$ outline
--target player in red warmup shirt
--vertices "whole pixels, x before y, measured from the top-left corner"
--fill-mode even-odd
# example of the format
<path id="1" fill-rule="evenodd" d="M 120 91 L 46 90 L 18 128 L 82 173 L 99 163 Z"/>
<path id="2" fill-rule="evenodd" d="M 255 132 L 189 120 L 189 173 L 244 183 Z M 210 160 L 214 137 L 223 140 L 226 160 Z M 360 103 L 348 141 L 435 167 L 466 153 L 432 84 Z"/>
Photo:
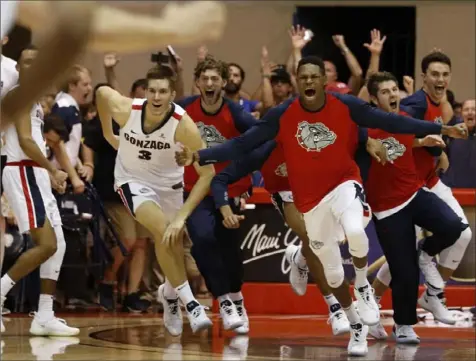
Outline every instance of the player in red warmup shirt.
<path id="1" fill-rule="evenodd" d="M 431 267 L 426 266 L 426 254 L 431 258 L 454 244 L 468 225 L 463 223 L 458 215 L 440 198 L 423 187 L 425 183 L 419 176 L 413 154 L 416 136 L 404 134 L 394 134 L 378 129 L 369 129 L 369 137 L 378 139 L 387 147 L 389 163 L 383 165 L 372 161 L 365 184 L 368 202 L 372 208 L 379 241 L 386 256 L 393 279 L 391 283 L 395 325 L 392 335 L 398 343 L 419 343 L 420 339 L 411 326 L 417 323 L 416 309 L 419 281 L 419 267 L 423 272 L 428 282 L 438 273 L 435 266 Z M 392 74 L 384 72 L 371 75 L 367 85 L 371 100 L 378 108 L 391 113 L 412 114 L 412 109 L 400 105 L 398 82 Z M 432 236 L 428 237 L 422 242 L 419 251 L 415 246 L 415 224 L 432 232 Z M 441 138 L 432 135 L 417 140 L 421 146 L 445 146 Z M 387 337 L 384 327 L 380 324 L 370 328 L 370 334 L 379 340 Z M 434 316 L 438 320 L 449 323 L 448 311 L 446 307 Z"/>
<path id="2" fill-rule="evenodd" d="M 249 323 L 241 290 L 244 272 L 240 238 L 238 230 L 225 228 L 222 223 L 222 217 L 216 206 L 212 196 L 208 194 L 196 208 L 187 221 L 187 227 L 193 244 L 191 252 L 204 279 L 208 289 L 218 301 L 220 306 L 220 313 L 225 329 L 232 329 L 241 335 L 249 332 Z M 178 102 L 194 120 L 207 147 L 212 148 L 244 132 L 256 123 L 256 119 L 248 112 L 244 111 L 240 105 L 229 99 L 223 97 L 222 92 L 228 79 L 229 68 L 227 64 L 208 56 L 204 61 L 198 64 L 195 70 L 196 84 L 200 91 L 201 95 L 186 98 Z M 251 186 L 251 177 L 248 176 L 229 186 L 227 190 L 229 206 L 239 213 L 239 199 L 242 194 L 247 193 Z M 191 190 L 197 181 L 198 177 L 193 167 L 186 167 L 184 176 L 185 190 L 185 198 L 188 198 Z M 215 164 L 216 173 L 220 172 L 227 164 Z"/>
<path id="3" fill-rule="evenodd" d="M 379 323 L 379 310 L 373 296 L 373 290 L 367 280 L 367 264 L 368 242 L 365 230 L 371 216 L 370 208 L 365 201 L 359 169 L 354 159 L 358 141 L 358 125 L 373 128 L 380 128 L 393 133 L 425 134 L 445 134 L 456 137 L 467 137 L 467 129 L 463 126 L 448 127 L 381 111 L 353 96 L 324 92 L 326 80 L 323 60 L 312 56 L 300 60 L 297 70 L 299 97 L 287 101 L 269 111 L 260 122 L 242 135 L 216 147 L 202 150 L 194 153 L 186 148 L 175 154 L 178 164 L 190 164 L 194 161 L 205 164 L 220 162 L 241 157 L 268 140 L 275 139 L 282 146 L 287 167 L 288 176 L 296 207 L 303 214 L 311 248 L 321 261 L 328 283 L 344 309 L 351 325 L 351 339 L 347 348 L 350 355 L 366 355 L 368 351 L 366 338 L 368 330 L 363 324 L 374 325 Z M 356 273 L 354 293 L 357 299 L 359 315 L 354 307 L 345 276 L 338 241 L 347 238 Z"/>
<path id="4" fill-rule="evenodd" d="M 451 59 L 442 52 L 435 51 L 422 58 L 421 67 L 423 78 L 423 88 L 401 101 L 401 103 L 413 117 L 435 123 L 445 124 L 452 118 L 452 108 L 446 98 L 446 94 L 451 78 Z M 431 258 L 423 252 L 420 261 L 420 267 L 425 275 L 427 291 L 421 295 L 418 302 L 421 307 L 433 313 L 440 322 L 454 324 L 455 320 L 445 306 L 445 296 L 443 291 L 445 282 L 449 280 L 453 273 L 458 267 L 472 238 L 471 228 L 467 227 L 452 246 L 447 248 L 439 254 L 438 263 L 438 271 L 436 271 Z M 423 148 L 419 142 L 415 142 L 413 152 L 419 177 L 424 181 L 427 188 L 439 197 L 468 225 L 468 221 L 462 208 L 450 189 L 439 178 L 436 172 L 439 157 L 442 162 L 447 161 L 447 155 L 438 148 Z M 388 265 L 384 264 L 379 272 L 378 279 L 382 281 L 381 285 L 383 289 L 390 284 L 390 277 Z M 380 289 L 375 289 L 378 294 Z"/>

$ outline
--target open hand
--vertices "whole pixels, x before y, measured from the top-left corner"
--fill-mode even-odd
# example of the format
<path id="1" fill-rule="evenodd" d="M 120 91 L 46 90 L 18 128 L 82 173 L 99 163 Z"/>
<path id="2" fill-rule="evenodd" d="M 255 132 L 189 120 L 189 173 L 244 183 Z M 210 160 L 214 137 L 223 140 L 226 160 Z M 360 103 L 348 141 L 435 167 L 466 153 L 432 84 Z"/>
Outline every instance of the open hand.
<path id="1" fill-rule="evenodd" d="M 177 241 L 182 239 L 184 230 L 185 222 L 185 221 L 179 218 L 178 219 L 174 219 L 167 227 L 164 234 L 162 242 L 169 246 Z"/>
<path id="2" fill-rule="evenodd" d="M 194 161 L 194 153 L 186 146 L 182 145 L 181 150 L 175 152 L 175 157 L 176 163 L 180 166 L 187 166 L 191 165 Z"/>

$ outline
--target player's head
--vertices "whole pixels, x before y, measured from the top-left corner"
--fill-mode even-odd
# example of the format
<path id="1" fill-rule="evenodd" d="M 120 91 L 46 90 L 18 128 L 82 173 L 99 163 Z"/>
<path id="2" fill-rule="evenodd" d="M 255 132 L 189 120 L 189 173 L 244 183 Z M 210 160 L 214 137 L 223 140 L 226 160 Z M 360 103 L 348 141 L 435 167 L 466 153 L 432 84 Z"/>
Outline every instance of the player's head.
<path id="1" fill-rule="evenodd" d="M 207 55 L 205 59 L 198 63 L 194 71 L 194 74 L 196 85 L 200 91 L 202 100 L 205 104 L 210 105 L 216 104 L 220 99 L 223 90 L 227 83 L 229 76 L 228 64 L 214 58 L 213 56 Z"/>
<path id="2" fill-rule="evenodd" d="M 176 75 L 170 66 L 163 65 L 158 65 L 149 70 L 146 75 L 147 87 L 145 94 L 147 101 L 147 110 L 150 115 L 163 115 L 164 113 L 169 111 L 169 105 L 175 98 L 176 94 L 175 90 L 176 80 Z"/>
<path id="3" fill-rule="evenodd" d="M 131 98 L 138 98 L 142 99 L 146 98 L 147 81 L 148 80 L 143 78 L 135 81 L 134 82 L 131 87 L 130 94 Z"/>
<path id="4" fill-rule="evenodd" d="M 30 67 L 34 61 L 38 53 L 38 49 L 33 45 L 29 45 L 21 52 L 20 57 L 16 65 L 16 68 L 19 73 L 19 76 L 21 80 L 21 78 L 24 71 Z"/>
<path id="5" fill-rule="evenodd" d="M 462 107 L 462 112 L 461 110 L 463 120 L 466 125 L 467 125 L 468 129 L 472 130 L 476 128 L 476 100 L 474 99 L 468 99 L 463 102 Z"/>
<path id="6" fill-rule="evenodd" d="M 321 58 L 314 56 L 309 56 L 301 59 L 298 64 L 297 71 L 297 85 L 300 98 L 304 104 L 310 104 L 324 96 L 324 90 L 326 83 L 325 66 L 323 61 Z"/>
<path id="7" fill-rule="evenodd" d="M 245 72 L 243 68 L 239 65 L 235 63 L 228 63 L 228 70 L 229 74 L 228 80 L 224 88 L 226 94 L 233 95 L 237 94 L 240 91 L 245 78 Z"/>
<path id="8" fill-rule="evenodd" d="M 55 148 L 61 141 L 66 142 L 69 140 L 69 133 L 67 129 L 63 119 L 57 115 L 51 114 L 44 118 L 44 123 L 43 132 L 47 145 L 51 148 Z"/>
<path id="9" fill-rule="evenodd" d="M 440 101 L 445 95 L 451 79 L 451 60 L 447 55 L 439 51 L 434 51 L 423 58 L 421 62 L 422 77 L 424 89 L 433 100 Z"/>
<path id="10" fill-rule="evenodd" d="M 333 62 L 326 60 L 325 62 L 324 60 L 325 71 L 328 82 L 331 83 L 336 82 L 338 78 L 338 73 L 335 65 Z"/>
<path id="11" fill-rule="evenodd" d="M 367 86 L 370 96 L 370 100 L 379 108 L 388 112 L 398 113 L 400 105 L 400 92 L 397 79 L 394 75 L 388 72 L 378 72 L 371 75 L 368 80 Z"/>
<path id="12" fill-rule="evenodd" d="M 88 69 L 81 65 L 77 64 L 71 67 L 67 72 L 66 82 L 64 84 L 61 89 L 62 91 L 71 95 L 76 101 L 80 105 L 84 105 L 90 102 L 92 94 L 92 82 L 90 73 Z"/>

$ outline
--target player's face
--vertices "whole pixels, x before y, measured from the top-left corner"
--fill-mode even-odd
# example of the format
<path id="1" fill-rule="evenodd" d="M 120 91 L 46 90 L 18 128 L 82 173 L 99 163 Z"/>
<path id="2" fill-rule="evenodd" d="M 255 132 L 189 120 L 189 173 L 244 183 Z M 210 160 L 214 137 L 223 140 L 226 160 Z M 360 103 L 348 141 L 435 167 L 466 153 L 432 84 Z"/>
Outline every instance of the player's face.
<path id="1" fill-rule="evenodd" d="M 140 86 L 134 90 L 133 95 L 132 93 L 133 98 L 137 98 L 142 99 L 146 98 L 146 89 L 144 87 Z"/>
<path id="2" fill-rule="evenodd" d="M 423 82 L 431 98 L 437 101 L 441 100 L 445 95 L 451 79 L 451 72 L 450 67 L 446 64 L 438 62 L 434 62 L 429 65 L 427 70 L 425 74 L 423 74 Z"/>
<path id="3" fill-rule="evenodd" d="M 325 67 L 325 71 L 328 82 L 336 82 L 338 77 L 336 67 L 332 62 L 328 61 L 324 61 Z"/>
<path id="4" fill-rule="evenodd" d="M 208 105 L 213 105 L 217 103 L 220 99 L 222 90 L 225 86 L 226 82 L 221 76 L 217 70 L 213 69 L 208 69 L 201 73 L 199 78 L 197 79 L 196 84 L 200 91 L 203 102 Z"/>
<path id="5" fill-rule="evenodd" d="M 76 84 L 70 84 L 69 89 L 69 94 L 74 97 L 74 98 L 78 103 L 78 105 L 83 105 L 88 103 L 91 101 L 92 91 L 92 83 L 90 75 L 88 71 L 82 71 L 78 73 L 79 79 Z"/>
<path id="6" fill-rule="evenodd" d="M 47 131 L 49 132 L 44 133 L 45 140 L 47 145 L 51 148 L 55 148 L 59 143 L 61 140 L 61 138 L 59 134 L 53 130 Z"/>
<path id="7" fill-rule="evenodd" d="M 174 100 L 176 93 L 171 88 L 169 80 L 165 79 L 151 79 L 148 83 L 148 87 L 145 94 L 147 101 L 147 107 L 148 112 L 152 115 L 161 115 L 168 111 L 169 111 L 169 104 Z"/>
<path id="8" fill-rule="evenodd" d="M 31 66 L 35 59 L 38 53 L 38 51 L 36 50 L 28 49 L 23 51 L 22 52 L 20 58 L 17 64 L 17 69 L 19 72 L 20 76 L 27 69 Z"/>
<path id="9" fill-rule="evenodd" d="M 388 112 L 397 113 L 399 112 L 400 100 L 400 91 L 395 81 L 392 80 L 388 81 L 384 81 L 379 84 L 379 89 L 376 97 L 371 97 L 373 102 L 381 109 Z"/>
<path id="10" fill-rule="evenodd" d="M 468 128 L 474 128 L 476 125 L 476 100 L 472 99 L 474 100 L 466 100 L 463 105 L 462 110 L 462 117 L 464 121 Z"/>
<path id="11" fill-rule="evenodd" d="M 288 97 L 292 89 L 291 84 L 290 84 L 286 81 L 281 80 L 277 80 L 272 82 L 272 86 L 273 96 L 278 99 L 284 99 Z"/>
<path id="12" fill-rule="evenodd" d="M 300 97 L 303 102 L 308 104 L 312 103 L 316 101 L 323 96 L 324 92 L 324 88 L 326 84 L 326 77 L 323 73 L 321 68 L 317 65 L 311 64 L 306 64 L 301 66 L 297 75 L 298 75 L 297 84 Z"/>

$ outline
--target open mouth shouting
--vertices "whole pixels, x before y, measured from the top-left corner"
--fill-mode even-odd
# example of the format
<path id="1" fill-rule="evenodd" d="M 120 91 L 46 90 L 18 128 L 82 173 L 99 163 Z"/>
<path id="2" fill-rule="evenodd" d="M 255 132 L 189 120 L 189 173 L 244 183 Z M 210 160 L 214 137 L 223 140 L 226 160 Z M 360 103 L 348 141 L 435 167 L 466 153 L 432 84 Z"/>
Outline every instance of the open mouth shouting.
<path id="1" fill-rule="evenodd" d="M 316 94 L 316 90 L 313 88 L 306 88 L 304 92 L 305 96 L 310 98 L 315 96 Z"/>
<path id="2" fill-rule="evenodd" d="M 390 101 L 389 105 L 390 105 L 391 110 L 397 110 L 398 104 L 397 100 L 394 100 Z"/>
<path id="3" fill-rule="evenodd" d="M 443 96 L 446 90 L 446 87 L 443 85 L 435 85 L 434 90 L 435 88 L 435 94 L 438 96 Z"/>
<path id="4" fill-rule="evenodd" d="M 215 93 L 215 91 L 213 90 L 206 90 L 205 92 L 205 96 L 210 99 L 212 99 L 214 97 Z"/>

